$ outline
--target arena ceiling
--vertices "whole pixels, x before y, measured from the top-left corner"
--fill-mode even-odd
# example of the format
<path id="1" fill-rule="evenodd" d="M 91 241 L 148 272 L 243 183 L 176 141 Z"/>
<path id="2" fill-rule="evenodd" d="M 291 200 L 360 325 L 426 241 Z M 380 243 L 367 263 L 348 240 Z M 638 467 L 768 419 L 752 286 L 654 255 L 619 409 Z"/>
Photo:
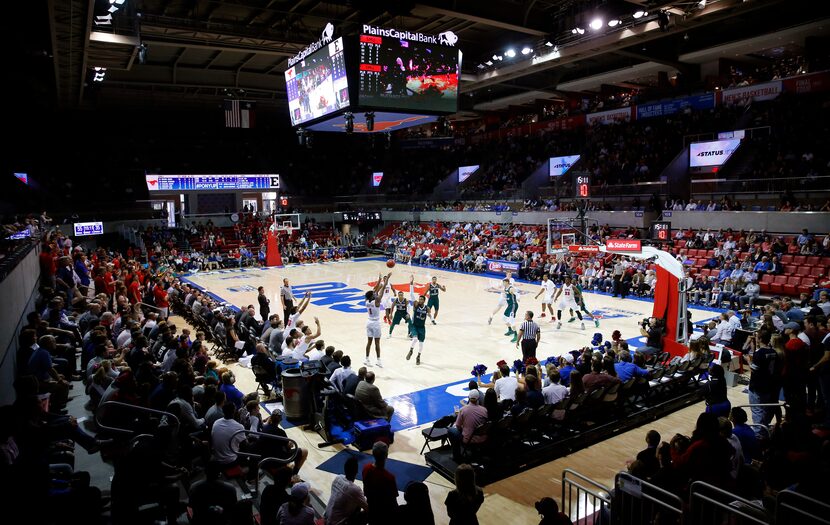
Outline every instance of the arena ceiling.
<path id="1" fill-rule="evenodd" d="M 461 109 L 470 109 L 483 104 L 498 109 L 500 100 L 521 100 L 541 96 L 555 97 L 560 85 L 627 68 L 658 64 L 671 71 L 685 71 L 690 65 L 679 58 L 731 43 L 824 20 L 830 10 L 829 2 L 801 0 L 697 0 L 668 2 L 664 0 L 392 0 L 381 2 L 369 0 L 332 1 L 318 0 L 48 0 L 44 2 L 17 2 L 13 8 L 19 21 L 8 33 L 23 87 L 61 107 L 142 106 L 174 104 L 182 107 L 215 104 L 230 94 L 276 106 L 285 105 L 284 73 L 288 59 L 317 38 L 325 25 L 331 21 L 340 35 L 355 34 L 363 23 L 434 34 L 453 30 L 464 54 Z M 619 26 L 593 31 L 587 27 L 593 17 L 620 18 Z M 509 49 L 529 48 L 527 54 L 486 64 Z M 95 67 L 107 68 L 104 82 L 94 82 Z M 815 34 L 827 34 L 828 24 L 813 25 Z M 117 9 L 106 24 L 106 14 L 112 5 Z M 635 11 L 649 12 L 635 21 L 632 16 Z M 774 44 L 758 43 L 758 52 Z M 582 34 L 574 33 L 576 26 L 587 30 Z"/>

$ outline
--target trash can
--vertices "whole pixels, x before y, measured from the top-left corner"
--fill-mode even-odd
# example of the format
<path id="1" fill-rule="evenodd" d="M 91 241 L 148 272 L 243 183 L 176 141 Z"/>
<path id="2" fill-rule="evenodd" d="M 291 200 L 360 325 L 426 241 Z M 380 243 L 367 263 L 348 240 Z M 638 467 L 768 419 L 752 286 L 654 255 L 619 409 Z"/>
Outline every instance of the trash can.
<path id="1" fill-rule="evenodd" d="M 307 381 L 303 376 L 300 368 L 289 368 L 282 371 L 283 393 L 283 400 L 285 412 L 285 416 L 289 419 L 307 419 L 309 412 L 309 387 Z"/>

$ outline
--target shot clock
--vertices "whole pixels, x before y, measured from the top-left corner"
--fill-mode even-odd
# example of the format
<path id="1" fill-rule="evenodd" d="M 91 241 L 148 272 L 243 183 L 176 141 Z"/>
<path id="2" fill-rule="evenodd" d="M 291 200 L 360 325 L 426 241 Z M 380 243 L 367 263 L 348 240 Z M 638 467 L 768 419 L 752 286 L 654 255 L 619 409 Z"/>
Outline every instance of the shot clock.
<path id="1" fill-rule="evenodd" d="M 582 174 L 580 175 L 575 175 L 574 179 L 575 181 L 575 198 L 581 198 L 583 199 L 590 198 L 591 194 L 591 186 L 590 175 Z"/>
<path id="2" fill-rule="evenodd" d="M 671 222 L 659 221 L 661 222 L 652 222 L 652 239 L 656 241 L 660 241 L 665 242 L 669 241 L 671 237 Z"/>

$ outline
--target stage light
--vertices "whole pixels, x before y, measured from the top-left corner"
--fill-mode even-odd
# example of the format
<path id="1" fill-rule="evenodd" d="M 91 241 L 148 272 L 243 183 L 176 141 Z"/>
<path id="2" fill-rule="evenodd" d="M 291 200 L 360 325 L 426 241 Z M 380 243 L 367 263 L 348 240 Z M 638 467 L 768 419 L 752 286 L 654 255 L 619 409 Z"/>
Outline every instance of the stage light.
<path id="1" fill-rule="evenodd" d="M 516 51 L 512 48 L 511 48 L 506 51 L 505 51 L 504 55 L 508 57 L 509 58 L 514 58 L 516 55 Z"/>
<path id="2" fill-rule="evenodd" d="M 603 20 L 600 18 L 595 18 L 590 22 L 589 26 L 592 30 L 596 31 L 602 28 L 603 26 Z"/>
<path id="3" fill-rule="evenodd" d="M 620 24 L 620 20 L 616 19 L 612 19 L 607 22 L 607 25 L 612 28 L 615 27 Z"/>
<path id="4" fill-rule="evenodd" d="M 648 13 L 645 11 L 639 10 L 641 11 L 637 11 L 633 14 L 633 18 L 637 19 L 642 18 L 642 17 L 647 15 Z"/>
<path id="5" fill-rule="evenodd" d="M 532 49 L 528 47 L 524 47 L 521 51 L 522 55 L 526 55 L 532 52 Z"/>
<path id="6" fill-rule="evenodd" d="M 366 113 L 365 114 L 365 118 L 367 131 L 371 131 L 370 132 L 374 130 L 375 116 L 374 112 L 368 112 Z"/>
<path id="7" fill-rule="evenodd" d="M 345 125 L 345 130 L 347 134 L 351 134 L 354 130 L 354 115 L 350 112 L 344 113 Z"/>

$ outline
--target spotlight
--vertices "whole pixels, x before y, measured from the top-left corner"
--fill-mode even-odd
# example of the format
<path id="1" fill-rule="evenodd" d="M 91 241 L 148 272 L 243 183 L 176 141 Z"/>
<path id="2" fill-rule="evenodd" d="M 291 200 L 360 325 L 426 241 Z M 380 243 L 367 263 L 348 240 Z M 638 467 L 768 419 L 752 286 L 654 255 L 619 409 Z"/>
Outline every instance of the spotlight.
<path id="1" fill-rule="evenodd" d="M 493 61 L 491 60 L 489 60 L 484 63 L 487 66 L 491 66 L 493 65 Z"/>
<path id="2" fill-rule="evenodd" d="M 707 1 L 705 0 L 700 0 L 697 5 L 701 9 L 705 8 L 707 4 Z"/>
<path id="3" fill-rule="evenodd" d="M 513 58 L 516 56 L 516 52 L 513 48 L 509 48 L 504 54 L 509 58 Z"/>
<path id="4" fill-rule="evenodd" d="M 499 60 L 499 56 L 495 54 L 492 56 L 492 60 Z"/>
<path id="5" fill-rule="evenodd" d="M 532 52 L 532 49 L 528 47 L 523 47 L 521 51 L 522 55 L 526 55 Z"/>
<path id="6" fill-rule="evenodd" d="M 480 69 L 484 69 L 485 67 L 485 65 L 483 64 L 478 64 L 477 68 Z"/>
<path id="7" fill-rule="evenodd" d="M 577 27 L 571 30 L 572 34 L 577 34 L 581 35 L 585 33 L 585 29 L 580 27 Z"/>
<path id="8" fill-rule="evenodd" d="M 354 115 L 350 112 L 344 113 L 345 123 L 345 130 L 347 134 L 351 134 L 354 130 Z"/>
<path id="9" fill-rule="evenodd" d="M 620 20 L 616 19 L 612 19 L 607 22 L 608 27 L 615 27 L 620 24 Z"/>
<path id="10" fill-rule="evenodd" d="M 365 114 L 365 118 L 367 131 L 371 132 L 372 131 L 374 130 L 375 116 L 374 112 L 368 112 L 366 113 Z"/>
<path id="11" fill-rule="evenodd" d="M 554 45 L 554 43 L 550 41 L 546 41 L 545 44 L 545 46 L 549 47 L 553 47 Z"/>
<path id="12" fill-rule="evenodd" d="M 599 18 L 595 18 L 590 22 L 589 26 L 592 30 L 596 31 L 602 28 L 603 26 L 603 20 Z"/>
<path id="13" fill-rule="evenodd" d="M 493 57 L 495 60 L 502 61 L 504 57 L 501 55 L 497 55 Z"/>
<path id="14" fill-rule="evenodd" d="M 642 18 L 642 17 L 647 15 L 648 13 L 645 11 L 639 10 L 641 11 L 637 11 L 633 14 L 633 18 L 637 19 Z"/>

